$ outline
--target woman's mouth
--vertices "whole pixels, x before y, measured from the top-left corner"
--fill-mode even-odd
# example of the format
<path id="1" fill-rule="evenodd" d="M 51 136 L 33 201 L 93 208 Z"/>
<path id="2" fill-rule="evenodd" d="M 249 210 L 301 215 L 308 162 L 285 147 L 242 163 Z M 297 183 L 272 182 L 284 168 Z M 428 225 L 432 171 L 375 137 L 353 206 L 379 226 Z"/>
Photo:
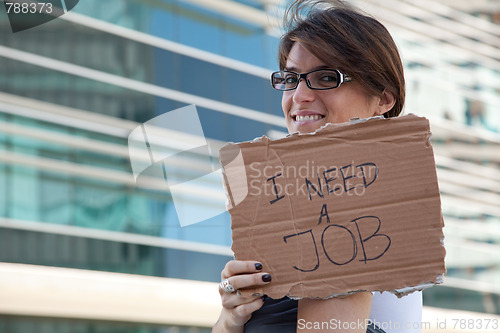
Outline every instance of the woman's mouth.
<path id="1" fill-rule="evenodd" d="M 296 115 L 292 116 L 293 120 L 296 122 L 297 122 L 316 121 L 324 118 L 324 116 L 323 115 L 316 114 L 312 115 Z"/>

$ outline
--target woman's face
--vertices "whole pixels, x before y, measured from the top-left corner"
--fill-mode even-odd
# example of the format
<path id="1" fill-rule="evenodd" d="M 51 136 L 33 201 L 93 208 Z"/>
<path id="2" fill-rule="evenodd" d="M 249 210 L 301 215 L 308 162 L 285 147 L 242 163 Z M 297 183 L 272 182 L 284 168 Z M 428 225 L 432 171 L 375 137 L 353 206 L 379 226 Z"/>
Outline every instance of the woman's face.
<path id="1" fill-rule="evenodd" d="M 369 97 L 359 84 L 355 82 L 345 82 L 338 88 L 327 90 L 313 90 L 309 88 L 304 80 L 301 80 L 295 90 L 284 91 L 282 98 L 282 106 L 286 120 L 289 133 L 297 132 L 304 133 L 308 133 L 313 132 L 322 126 L 328 123 L 339 123 L 346 122 L 355 117 L 366 118 L 384 113 L 386 111 L 381 98 L 376 96 Z M 312 71 L 316 69 L 327 68 L 336 69 L 328 66 L 302 47 L 300 43 L 295 42 L 288 56 L 285 69 L 291 71 L 299 73 L 304 73 Z"/>

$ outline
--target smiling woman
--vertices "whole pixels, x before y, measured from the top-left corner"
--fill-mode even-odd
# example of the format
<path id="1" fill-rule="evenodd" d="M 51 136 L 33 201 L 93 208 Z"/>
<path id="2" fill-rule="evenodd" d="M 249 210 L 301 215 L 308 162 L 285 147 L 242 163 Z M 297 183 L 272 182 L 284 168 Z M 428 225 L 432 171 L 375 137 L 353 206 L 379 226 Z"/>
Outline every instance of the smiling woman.
<path id="1" fill-rule="evenodd" d="M 282 92 L 282 107 L 289 133 L 312 133 L 328 123 L 342 123 L 354 118 L 366 118 L 376 116 L 394 117 L 399 115 L 403 107 L 405 98 L 405 83 L 402 64 L 396 45 L 386 28 L 375 19 L 359 12 L 340 1 L 330 0 L 295 0 L 286 11 L 285 19 L 287 31 L 281 40 L 279 51 L 279 70 L 271 75 L 271 85 Z M 260 262 L 234 260 L 227 264 L 221 274 L 223 282 L 219 290 L 223 307 L 219 320 L 213 329 L 214 332 L 302 332 L 306 331 L 384 332 L 381 328 L 369 323 L 371 309 L 382 311 L 373 319 L 379 322 L 386 321 L 404 321 L 409 319 L 394 313 L 403 306 L 391 300 L 383 300 L 383 307 L 373 301 L 371 293 L 357 293 L 344 298 L 331 298 L 326 300 L 310 299 L 293 300 L 286 298 L 279 300 L 256 296 L 247 297 L 235 290 L 272 283 L 272 278 Z M 405 313 L 411 315 L 415 313 L 418 319 L 421 309 L 421 296 L 417 294 L 404 309 Z M 305 323 L 340 323 L 362 323 L 352 326 L 324 325 L 319 328 Z"/>
<path id="2" fill-rule="evenodd" d="M 304 81 L 299 81 L 295 89 L 283 91 L 282 106 L 285 116 L 289 133 L 298 132 L 305 133 L 314 131 L 327 123 L 340 123 L 345 122 L 354 117 L 365 118 L 384 114 L 393 108 L 395 101 L 395 96 L 385 88 L 376 95 L 371 95 L 360 81 L 347 82 L 341 85 L 333 86 L 327 90 L 310 89 Z M 301 42 L 297 42 L 292 47 L 288 55 L 285 69 L 300 72 L 309 72 L 328 66 L 305 48 Z M 329 90 L 335 88 L 335 91 Z"/>
<path id="3" fill-rule="evenodd" d="M 278 57 L 280 69 L 294 70 L 293 65 L 288 63 L 293 57 L 292 49 L 298 43 L 316 59 L 309 59 L 313 65 L 336 69 L 347 75 L 355 82 L 359 83 L 368 95 L 379 96 L 384 91 L 390 92 L 395 97 L 395 103 L 385 117 L 397 116 L 401 112 L 405 101 L 405 83 L 403 67 L 398 49 L 392 37 L 385 27 L 375 19 L 359 12 L 340 1 L 331 0 L 303 1 L 294 1 L 288 9 L 285 22 L 288 32 L 282 37 Z M 308 13 L 307 19 L 302 19 L 302 13 Z"/>

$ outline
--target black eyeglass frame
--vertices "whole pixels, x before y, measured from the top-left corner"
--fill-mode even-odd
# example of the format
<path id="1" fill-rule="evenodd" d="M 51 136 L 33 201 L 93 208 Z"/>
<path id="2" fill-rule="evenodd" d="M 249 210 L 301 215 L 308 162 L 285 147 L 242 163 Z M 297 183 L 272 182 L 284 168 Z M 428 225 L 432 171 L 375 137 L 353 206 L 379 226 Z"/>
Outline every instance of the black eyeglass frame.
<path id="1" fill-rule="evenodd" d="M 273 88 L 279 91 L 288 91 L 296 89 L 300 83 L 301 79 L 304 79 L 309 89 L 316 90 L 328 90 L 338 88 L 342 83 L 347 82 L 352 82 L 352 78 L 336 69 L 321 68 L 323 69 L 318 69 L 305 73 L 295 73 L 297 72 L 283 70 L 274 72 L 271 75 L 271 84 Z M 318 88 L 312 87 L 307 77 L 310 74 L 319 71 L 329 71 L 336 72 L 338 80 L 336 86 L 323 88 Z M 274 76 L 280 73 L 291 73 L 297 75 L 298 77 L 295 87 L 286 89 L 277 89 L 274 83 Z"/>

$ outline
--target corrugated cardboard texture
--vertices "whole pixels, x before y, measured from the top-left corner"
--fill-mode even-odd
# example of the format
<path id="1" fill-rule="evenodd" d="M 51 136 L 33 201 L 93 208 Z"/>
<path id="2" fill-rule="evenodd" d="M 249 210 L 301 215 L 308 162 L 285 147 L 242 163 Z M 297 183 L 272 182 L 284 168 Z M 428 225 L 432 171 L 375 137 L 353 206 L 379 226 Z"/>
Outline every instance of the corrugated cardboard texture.
<path id="1" fill-rule="evenodd" d="M 294 135 L 274 141 L 266 137 L 250 142 L 226 145 L 220 151 L 232 222 L 233 251 L 237 260 L 258 260 L 272 276 L 272 282 L 260 289 L 251 291 L 275 298 L 286 296 L 297 298 L 322 298 L 362 291 L 393 291 L 413 287 L 418 289 L 427 284 L 436 284 L 445 271 L 441 208 L 433 151 L 429 142 L 430 132 L 428 120 L 414 115 L 388 119 L 370 119 L 362 122 L 328 125 L 314 134 Z"/>

